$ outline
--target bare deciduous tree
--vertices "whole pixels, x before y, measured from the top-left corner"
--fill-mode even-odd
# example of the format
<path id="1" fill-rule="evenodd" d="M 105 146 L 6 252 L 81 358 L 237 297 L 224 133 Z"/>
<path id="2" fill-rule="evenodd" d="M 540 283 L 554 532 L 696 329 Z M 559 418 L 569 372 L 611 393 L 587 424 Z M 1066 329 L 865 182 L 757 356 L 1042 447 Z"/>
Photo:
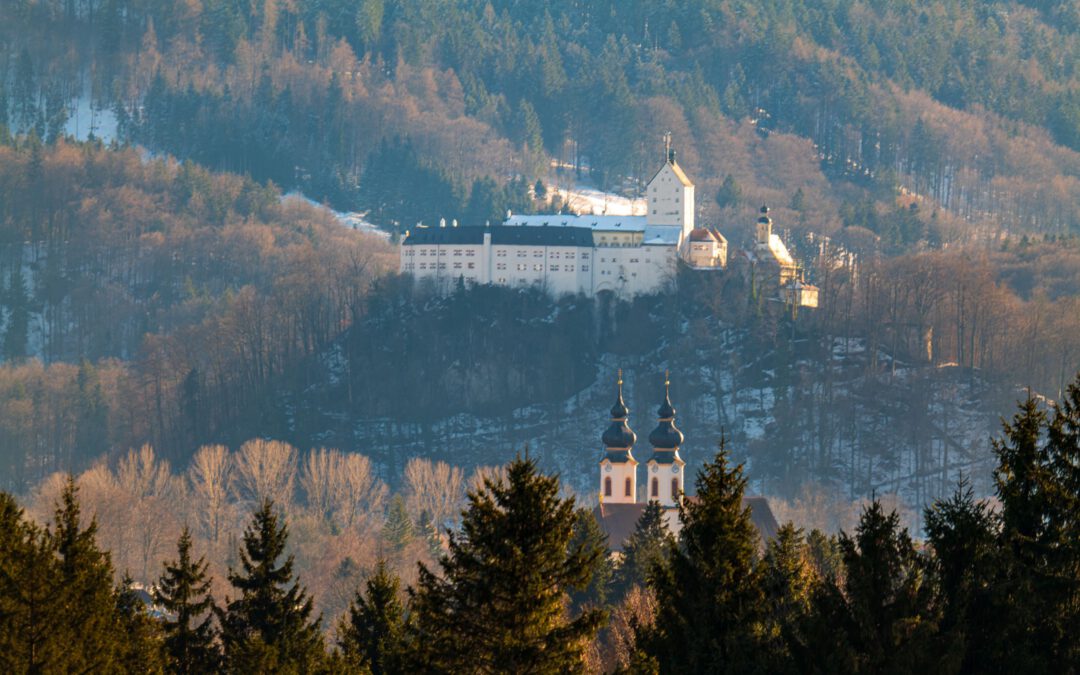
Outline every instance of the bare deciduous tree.
<path id="1" fill-rule="evenodd" d="M 257 504 L 266 499 L 274 501 L 280 508 L 287 509 L 292 503 L 293 485 L 297 464 L 297 451 L 290 445 L 280 441 L 253 439 L 243 444 L 234 458 L 235 466 L 235 479 L 233 484 L 238 498 L 251 504 Z"/>
<path id="2" fill-rule="evenodd" d="M 416 456 L 408 462 L 404 472 L 407 508 L 416 517 L 427 515 L 434 523 L 441 525 L 458 515 L 463 500 L 463 471 L 457 467 L 452 467 L 444 462 L 434 462 Z"/>

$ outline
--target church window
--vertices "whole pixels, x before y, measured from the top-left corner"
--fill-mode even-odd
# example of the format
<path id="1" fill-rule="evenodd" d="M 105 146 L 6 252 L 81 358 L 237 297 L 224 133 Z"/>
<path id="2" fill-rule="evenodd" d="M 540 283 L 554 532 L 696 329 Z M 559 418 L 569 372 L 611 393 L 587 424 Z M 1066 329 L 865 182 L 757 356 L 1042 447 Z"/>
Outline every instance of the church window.
<path id="1" fill-rule="evenodd" d="M 653 477 L 651 483 L 651 496 L 655 498 L 659 498 L 659 488 L 658 479 L 655 477 Z"/>
<path id="2" fill-rule="evenodd" d="M 605 477 L 604 484 L 604 495 L 608 497 L 612 496 L 612 481 L 610 476 Z"/>
<path id="3" fill-rule="evenodd" d="M 678 498 L 679 493 L 679 483 L 677 478 L 673 478 L 671 482 L 671 492 L 673 500 Z"/>
<path id="4" fill-rule="evenodd" d="M 625 480 L 625 496 L 629 497 L 632 496 L 632 485 L 631 478 L 627 477 Z"/>

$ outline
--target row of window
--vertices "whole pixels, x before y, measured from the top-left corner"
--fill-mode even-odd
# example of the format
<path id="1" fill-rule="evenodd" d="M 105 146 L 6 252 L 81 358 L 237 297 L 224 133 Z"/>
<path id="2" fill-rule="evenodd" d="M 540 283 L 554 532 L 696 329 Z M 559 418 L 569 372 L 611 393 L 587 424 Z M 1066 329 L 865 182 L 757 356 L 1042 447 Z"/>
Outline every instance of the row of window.
<path id="1" fill-rule="evenodd" d="M 650 491 L 650 497 L 655 498 L 659 498 L 659 479 L 654 476 L 651 480 Z M 610 476 L 604 478 L 604 496 L 608 497 L 612 497 L 612 480 Z M 631 478 L 627 477 L 624 484 L 624 495 L 628 497 L 633 497 L 632 483 Z M 680 493 L 678 478 L 671 479 L 671 495 L 677 495 Z"/>

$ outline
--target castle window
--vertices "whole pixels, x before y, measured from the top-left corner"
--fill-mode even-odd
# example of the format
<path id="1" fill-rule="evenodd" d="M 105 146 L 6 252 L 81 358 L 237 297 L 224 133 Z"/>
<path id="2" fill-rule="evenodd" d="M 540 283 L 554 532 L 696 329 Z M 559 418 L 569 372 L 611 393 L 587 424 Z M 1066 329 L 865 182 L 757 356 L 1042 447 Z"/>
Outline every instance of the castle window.
<path id="1" fill-rule="evenodd" d="M 453 264 L 453 268 L 456 269 L 461 269 L 462 267 L 462 263 L 458 262 L 454 262 Z"/>
<path id="2" fill-rule="evenodd" d="M 659 498 L 659 488 L 658 479 L 655 477 L 653 477 L 651 483 L 651 497 L 655 498 Z"/>
<path id="3" fill-rule="evenodd" d="M 555 264 L 551 264 L 549 268 L 551 272 L 552 271 L 555 272 L 559 271 L 559 265 Z"/>
<path id="4" fill-rule="evenodd" d="M 604 484 L 604 495 L 608 497 L 612 496 L 612 481 L 610 476 L 605 477 Z"/>
<path id="5" fill-rule="evenodd" d="M 572 264 L 566 266 L 567 271 L 573 272 L 575 268 L 576 267 Z"/>
<path id="6" fill-rule="evenodd" d="M 568 259 L 574 259 L 575 257 L 575 253 L 571 252 L 568 252 L 565 257 Z"/>
<path id="7" fill-rule="evenodd" d="M 460 249 L 456 249 L 454 250 L 453 251 L 453 256 L 455 257 L 459 257 L 463 254 L 462 253 Z"/>
<path id="8" fill-rule="evenodd" d="M 427 256 L 427 253 L 426 249 L 421 249 L 420 252 L 420 256 L 425 257 Z"/>
<path id="9" fill-rule="evenodd" d="M 496 257 L 506 257 L 506 251 L 501 249 L 496 252 Z"/>
<path id="10" fill-rule="evenodd" d="M 527 257 L 527 253 L 522 250 L 517 252 L 517 257 L 522 258 Z"/>
<path id="11" fill-rule="evenodd" d="M 468 263 L 467 264 L 467 268 L 470 269 L 475 269 L 475 264 L 474 262 L 470 262 Z"/>
<path id="12" fill-rule="evenodd" d="M 673 500 L 677 499 L 679 494 L 679 483 L 677 478 L 673 478 L 671 482 L 671 492 Z"/>
<path id="13" fill-rule="evenodd" d="M 588 272 L 589 270 L 589 269 L 588 265 L 582 265 L 582 268 L 581 268 L 583 272 Z"/>
<path id="14" fill-rule="evenodd" d="M 471 249 L 467 250 L 466 249 L 465 256 L 468 257 L 474 257 L 475 255 L 475 250 Z"/>
<path id="15" fill-rule="evenodd" d="M 506 263 L 497 263 L 497 270 L 505 270 L 506 268 Z"/>
<path id="16" fill-rule="evenodd" d="M 534 252 L 534 258 L 542 258 L 544 255 L 543 251 L 538 251 Z"/>
<path id="17" fill-rule="evenodd" d="M 540 264 L 534 264 L 533 266 L 533 270 L 536 271 L 541 271 L 542 269 L 542 265 Z"/>
<path id="18" fill-rule="evenodd" d="M 625 480 L 625 496 L 630 497 L 632 496 L 632 485 L 631 478 L 627 477 Z"/>
<path id="19" fill-rule="evenodd" d="M 584 251 L 581 255 L 582 260 L 586 260 L 589 259 L 589 253 L 584 253 Z"/>
<path id="20" fill-rule="evenodd" d="M 446 263 L 441 263 L 441 261 L 438 265 L 438 269 L 442 270 L 446 269 Z"/>

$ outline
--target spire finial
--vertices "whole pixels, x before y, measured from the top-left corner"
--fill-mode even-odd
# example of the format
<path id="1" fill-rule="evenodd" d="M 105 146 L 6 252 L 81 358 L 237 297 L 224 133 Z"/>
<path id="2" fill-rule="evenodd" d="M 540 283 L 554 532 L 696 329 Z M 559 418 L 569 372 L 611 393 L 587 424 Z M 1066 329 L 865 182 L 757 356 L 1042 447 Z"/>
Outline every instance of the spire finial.
<path id="1" fill-rule="evenodd" d="M 620 367 L 617 372 L 617 383 L 621 394 L 621 390 L 623 383 L 622 370 Z"/>

